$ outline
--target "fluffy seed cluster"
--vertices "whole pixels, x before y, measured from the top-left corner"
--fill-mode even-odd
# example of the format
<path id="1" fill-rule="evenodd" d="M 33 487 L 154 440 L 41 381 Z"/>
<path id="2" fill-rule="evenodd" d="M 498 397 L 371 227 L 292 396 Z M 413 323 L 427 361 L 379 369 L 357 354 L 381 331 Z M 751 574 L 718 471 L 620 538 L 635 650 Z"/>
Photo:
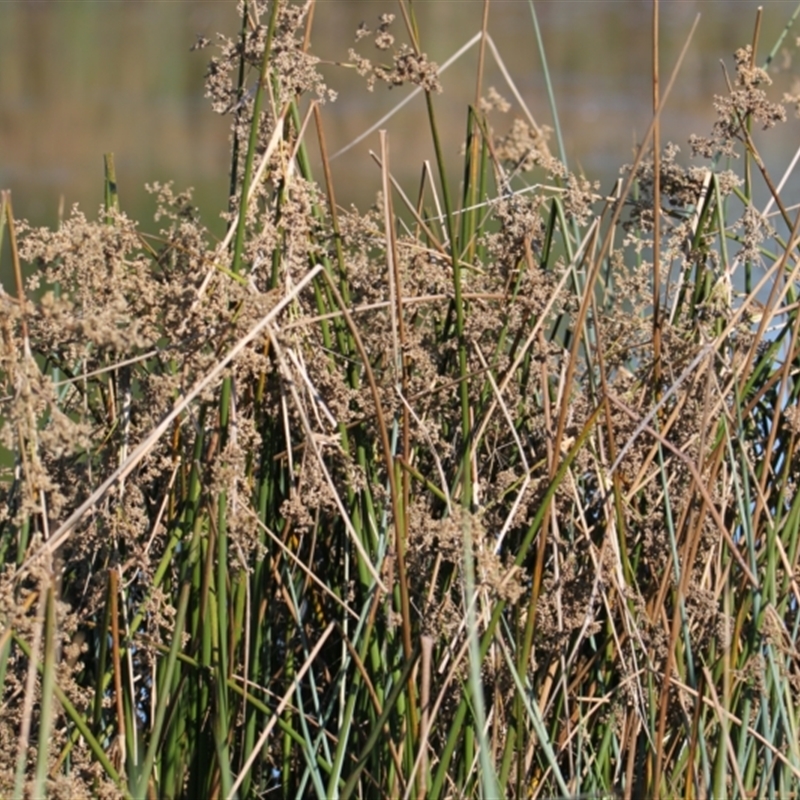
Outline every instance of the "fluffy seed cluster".
<path id="1" fill-rule="evenodd" d="M 353 64 L 359 75 L 367 78 L 367 88 L 372 92 L 377 81 L 385 82 L 390 88 L 407 84 L 417 85 L 429 92 L 438 93 L 442 91 L 438 76 L 438 68 L 436 64 L 428 60 L 427 55 L 405 43 L 401 43 L 398 47 L 394 47 L 392 54 L 392 62 L 390 66 L 373 63 L 370 59 L 360 54 L 352 47 L 348 53 L 349 61 Z M 379 25 L 374 37 L 374 46 L 381 51 L 392 50 L 396 38 L 388 31 L 395 18 L 393 14 L 385 13 L 380 16 Z M 363 22 L 356 33 L 356 42 L 372 34 Z"/>
<path id="2" fill-rule="evenodd" d="M 786 112 L 783 104 L 771 102 L 762 86 L 770 86 L 772 82 L 766 71 L 754 65 L 752 47 L 748 45 L 736 52 L 735 58 L 737 74 L 735 84 L 728 95 L 715 97 L 716 120 L 709 138 L 693 135 L 689 138 L 693 154 L 709 158 L 719 155 L 737 158 L 739 154 L 735 148 L 736 143 L 747 139 L 745 124 L 752 118 L 766 130 L 773 127 L 778 123 L 786 121 Z"/>
<path id="3" fill-rule="evenodd" d="M 358 653 L 357 682 L 392 688 L 418 640 L 432 640 L 437 664 L 425 674 L 426 691 L 442 700 L 429 745 L 443 753 L 469 681 L 467 646 L 473 633 L 490 645 L 480 673 L 497 742 L 520 722 L 519 678 L 536 686 L 546 729 L 577 730 L 569 705 L 546 698 L 553 686 L 577 686 L 581 698 L 598 691 L 597 654 L 609 652 L 602 678 L 604 729 L 620 735 L 645 719 L 641 674 L 677 711 L 688 697 L 663 678 L 674 652 L 669 614 L 687 620 L 681 646 L 730 648 L 739 626 L 757 624 L 726 607 L 728 580 L 750 580 L 736 547 L 744 534 L 741 469 L 758 485 L 761 520 L 787 519 L 794 500 L 770 476 L 796 466 L 800 414 L 782 400 L 793 371 L 777 365 L 774 344 L 736 310 L 735 266 L 763 264 L 765 247 L 778 247 L 778 236 L 750 204 L 728 228 L 718 223 L 740 184 L 733 172 L 680 165 L 676 145 L 624 172 L 637 186 L 615 228 L 607 220 L 622 207 L 549 154 L 546 129 L 525 118 L 497 135 L 485 116 L 511 107 L 493 88 L 481 106 L 487 172 L 498 194 L 445 225 L 422 198 L 406 228 L 381 195 L 369 210 L 332 208 L 296 153 L 299 136 L 288 103 L 332 98 L 302 44 L 309 4 L 247 2 L 240 39 L 220 38 L 205 84 L 214 110 L 229 115 L 236 150 L 225 246 L 213 242 L 187 192 L 152 184 L 159 235 L 145 237 L 126 215 L 106 207 L 93 220 L 76 208 L 56 231 L 18 224 L 19 253 L 32 272 L 18 299 L 0 291 L 0 444 L 15 455 L 0 491 L 0 629 L 13 631 L 0 717 L 0 795 L 14 794 L 18 759 L 26 775 L 35 775 L 37 726 L 44 702 L 31 649 L 41 646 L 46 612 L 57 620 L 49 650 L 64 699 L 55 708 L 47 790 L 54 796 L 115 796 L 133 771 L 118 714 L 128 713 L 143 741 L 159 745 L 160 708 L 173 726 L 194 714 L 175 741 L 199 740 L 193 759 L 178 760 L 173 794 L 185 793 L 210 741 L 231 749 L 230 765 L 246 760 L 239 746 L 271 715 L 275 697 L 313 696 L 301 722 L 334 705 Z M 763 91 L 769 81 L 746 49 L 736 54 L 737 78 L 710 138 L 692 145 L 702 155 L 732 152 L 748 116 L 769 127 L 782 117 Z M 382 14 L 374 34 L 364 24 L 355 35 L 393 58 L 385 67 L 351 51 L 351 63 L 368 81 L 440 91 L 437 69 L 415 45 L 396 44 L 392 14 Z M 307 753 L 289 736 L 265 744 L 251 778 L 264 796 L 274 789 L 273 769 L 285 769 L 287 796 L 298 796 Z M 739 681 L 761 681 L 760 648 L 770 644 L 791 656 L 791 642 L 776 612 L 741 665 Z M 251 128 L 265 168 L 246 198 L 242 190 Z M 112 755 L 111 769 L 94 756 L 72 715 L 78 712 Z M 267 97 L 258 114 L 251 86 L 269 46 Z M 301 682 L 297 670 L 321 635 L 330 637 Z M 337 741 L 332 715 L 318 714 L 319 733 Z M 382 713 L 371 685 L 363 718 Z M 662 214 L 661 253 L 653 253 L 656 210 Z M 372 730 L 355 725 L 353 742 L 366 747 Z M 214 792 L 223 784 L 219 774 L 203 773 Z M 655 256 L 668 276 L 655 284 Z M 741 240 L 730 258 L 725 237 Z M 109 640 L 123 649 L 108 659 Z M 176 642 L 181 657 L 165 660 Z"/>

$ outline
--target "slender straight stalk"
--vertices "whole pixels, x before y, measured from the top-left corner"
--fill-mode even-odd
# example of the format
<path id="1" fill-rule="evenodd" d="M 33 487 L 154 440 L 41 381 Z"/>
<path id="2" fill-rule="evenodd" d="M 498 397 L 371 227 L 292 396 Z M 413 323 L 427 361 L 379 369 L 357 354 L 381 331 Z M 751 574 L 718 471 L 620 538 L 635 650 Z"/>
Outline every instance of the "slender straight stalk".
<path id="1" fill-rule="evenodd" d="M 657 121 L 653 131 L 653 304 L 652 317 L 654 372 L 654 382 L 657 402 L 659 398 L 661 378 L 661 246 L 661 135 L 660 117 L 656 115 L 660 104 L 659 29 L 659 0 L 653 0 L 652 35 L 652 55 L 653 113 Z"/>
<path id="2" fill-rule="evenodd" d="M 157 706 L 149 743 L 134 794 L 138 798 L 146 795 L 148 785 L 153 776 L 153 768 L 157 755 L 161 733 L 167 711 L 168 689 L 172 684 L 172 680 L 182 637 L 190 595 L 190 587 L 189 583 L 184 583 L 180 592 L 172 641 L 168 657 L 164 668 L 163 693 Z"/>
<path id="3" fill-rule="evenodd" d="M 461 481 L 461 503 L 463 508 L 469 511 L 472 505 L 472 468 L 468 444 L 471 438 L 471 409 L 469 388 L 467 347 L 464 335 L 466 307 L 462 287 L 462 269 L 455 221 L 442 149 L 434 112 L 433 99 L 430 91 L 426 91 L 426 101 L 430 126 L 439 173 L 442 193 L 445 209 L 445 222 L 449 240 L 452 263 L 456 328 L 458 347 L 459 392 L 461 408 L 461 438 L 463 443 L 460 463 Z"/>
<path id="4" fill-rule="evenodd" d="M 247 217 L 247 205 L 259 135 L 259 127 L 263 95 L 266 89 L 269 75 L 271 48 L 281 2 L 274 0 L 272 3 L 260 73 L 253 103 L 252 119 L 244 172 L 240 191 L 239 214 L 238 223 L 231 266 L 231 272 L 237 276 L 241 271 L 241 259 L 244 246 Z M 237 169 L 234 163 L 232 170 Z"/>
<path id="5" fill-rule="evenodd" d="M 31 797 L 45 797 L 45 790 L 50 758 L 50 737 L 54 714 L 54 698 L 56 660 L 57 656 L 56 645 L 56 613 L 54 588 L 52 584 L 46 588 L 44 642 L 44 659 L 39 720 L 39 737 L 37 749 L 37 760 L 35 777 L 31 793 Z"/>

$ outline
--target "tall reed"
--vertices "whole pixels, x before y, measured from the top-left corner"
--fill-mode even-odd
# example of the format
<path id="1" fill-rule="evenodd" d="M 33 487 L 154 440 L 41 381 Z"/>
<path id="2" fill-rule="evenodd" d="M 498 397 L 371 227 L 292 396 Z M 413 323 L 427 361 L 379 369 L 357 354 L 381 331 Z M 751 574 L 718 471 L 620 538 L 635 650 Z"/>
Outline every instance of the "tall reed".
<path id="1" fill-rule="evenodd" d="M 798 249 L 800 220 L 763 164 L 757 132 L 786 118 L 757 62 L 758 40 L 738 51 L 711 135 L 691 137 L 695 166 L 683 167 L 672 144 L 654 148 L 681 60 L 663 85 L 655 72 L 653 123 L 618 185 L 610 190 L 568 170 L 560 134 L 558 159 L 505 69 L 519 116 L 498 133 L 510 104 L 483 79 L 487 58 L 503 59 L 488 33 L 492 3 L 485 0 L 473 104 L 468 109 L 461 175 L 448 174 L 438 119 L 439 79 L 408 1 L 357 36 L 377 45 L 382 65 L 353 48 L 349 62 L 369 83 L 416 84 L 425 103 L 435 156 L 411 199 L 392 174 L 392 136 L 379 134 L 377 203 L 364 213 L 337 207 L 321 105 L 331 98 L 308 47 L 315 3 L 246 1 L 239 35 L 222 41 L 208 68 L 207 89 L 214 108 L 231 119 L 232 150 L 227 237 L 214 245 L 187 193 L 153 185 L 161 236 L 146 238 L 119 208 L 112 156 L 106 156 L 105 206 L 95 222 L 76 209 L 58 230 L 34 229 L 14 217 L 9 193 L 2 196 L 2 228 L 18 285 L 2 295 L 2 442 L 12 455 L 0 499 L 0 792 L 3 796 L 423 798 L 478 797 L 795 797 L 800 787 L 798 395 Z M 763 185 L 778 216 L 753 206 Z M 533 29 L 546 68 L 543 39 L 530 1 Z"/>

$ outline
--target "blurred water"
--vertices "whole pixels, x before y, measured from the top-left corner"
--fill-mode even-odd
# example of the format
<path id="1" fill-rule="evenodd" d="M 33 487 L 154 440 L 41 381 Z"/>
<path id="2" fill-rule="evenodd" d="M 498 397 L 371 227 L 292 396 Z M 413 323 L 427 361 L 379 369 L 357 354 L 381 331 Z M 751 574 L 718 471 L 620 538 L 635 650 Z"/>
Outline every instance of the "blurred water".
<path id="1" fill-rule="evenodd" d="M 219 211 L 225 207 L 228 165 L 228 122 L 214 115 L 203 96 L 203 76 L 209 52 L 188 52 L 199 33 L 214 39 L 217 30 L 234 36 L 237 26 L 234 1 L 42 2 L 0 2 L 0 187 L 12 189 L 16 214 L 39 224 L 55 224 L 61 199 L 67 208 L 76 201 L 91 215 L 102 200 L 102 154 L 115 151 L 122 207 L 139 220 L 152 216 L 152 204 L 143 184 L 174 179 L 178 188 L 192 185 L 205 220 L 220 234 Z M 651 104 L 650 71 L 651 3 L 639 0 L 537 0 L 537 9 L 570 164 L 609 185 L 649 123 Z M 684 144 L 690 132 L 706 133 L 714 121 L 712 95 L 726 91 L 720 58 L 731 68 L 731 53 L 751 39 L 758 2 L 746 0 L 661 0 L 662 80 L 666 81 L 696 13 L 702 12 L 701 23 L 663 119 L 663 137 Z M 525 100 L 540 123 L 553 124 L 529 7 L 523 0 L 491 0 L 489 30 Z M 330 85 L 339 91 L 339 100 L 322 110 L 329 152 L 335 152 L 369 127 L 409 92 L 379 86 L 370 94 L 354 71 L 331 64 L 323 68 Z M 329 62 L 345 61 L 361 20 L 374 27 L 379 13 L 399 10 L 391 0 L 319 0 L 316 7 L 311 49 Z M 413 3 L 427 54 L 440 65 L 479 29 L 484 4 L 478 0 L 418 0 Z M 392 169 L 413 195 L 423 159 L 433 157 L 423 98 L 417 97 L 388 123 Z M 435 102 L 447 157 L 455 168 L 464 135 L 467 104 L 473 101 L 478 49 L 473 48 L 441 77 L 445 91 Z M 377 132 L 333 163 L 338 202 L 368 204 L 379 187 L 379 172 L 367 152 L 378 147 Z M 796 119 L 770 135 L 767 165 L 779 175 L 800 139 Z M 794 3 L 765 2 L 759 61 L 764 59 L 794 8 Z M 773 98 L 778 99 L 800 72 L 794 65 L 795 36 L 790 34 L 780 58 Z M 511 98 L 498 68 L 489 55 L 484 82 Z M 364 40 L 359 51 L 373 56 Z"/>

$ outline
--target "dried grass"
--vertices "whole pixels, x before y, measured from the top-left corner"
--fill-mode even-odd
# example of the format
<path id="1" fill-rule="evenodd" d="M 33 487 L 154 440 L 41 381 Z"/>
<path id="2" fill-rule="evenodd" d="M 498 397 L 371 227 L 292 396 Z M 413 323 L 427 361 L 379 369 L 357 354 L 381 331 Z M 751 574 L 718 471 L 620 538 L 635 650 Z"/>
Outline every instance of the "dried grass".
<path id="1" fill-rule="evenodd" d="M 774 192 L 781 219 L 770 219 L 753 206 L 753 187 L 720 158 L 744 155 L 772 190 L 750 123 L 769 128 L 786 118 L 750 45 L 735 55 L 736 78 L 715 104 L 719 117 L 710 136 L 690 141 L 703 166 L 684 167 L 671 143 L 653 158 L 649 135 L 610 196 L 549 152 L 548 133 L 524 108 L 503 134 L 493 128 L 513 107 L 492 87 L 471 111 L 461 195 L 451 198 L 436 125 L 437 68 L 420 50 L 411 6 L 401 3 L 404 32 L 389 13 L 355 33 L 392 61 L 381 67 L 352 49 L 349 60 L 368 81 L 421 86 L 439 159 L 412 206 L 392 181 L 390 141 L 382 136 L 380 194 L 368 212 L 336 207 L 317 102 L 333 99 L 305 46 L 314 4 L 246 2 L 239 37 L 221 37 L 208 71 L 208 95 L 216 112 L 230 116 L 233 150 L 228 237 L 215 247 L 185 192 L 153 185 L 161 234 L 147 239 L 116 206 L 111 180 L 96 222 L 76 208 L 56 232 L 15 221 L 8 194 L 3 194 L 3 219 L 18 280 L 16 297 L 0 292 L 2 443 L 13 455 L 0 494 L 0 795 L 65 797 L 419 797 L 794 797 L 800 787 L 798 411 L 798 224 Z M 315 126 L 326 180 L 314 181 L 307 152 Z M 34 269 L 23 285 L 21 261 Z"/>

